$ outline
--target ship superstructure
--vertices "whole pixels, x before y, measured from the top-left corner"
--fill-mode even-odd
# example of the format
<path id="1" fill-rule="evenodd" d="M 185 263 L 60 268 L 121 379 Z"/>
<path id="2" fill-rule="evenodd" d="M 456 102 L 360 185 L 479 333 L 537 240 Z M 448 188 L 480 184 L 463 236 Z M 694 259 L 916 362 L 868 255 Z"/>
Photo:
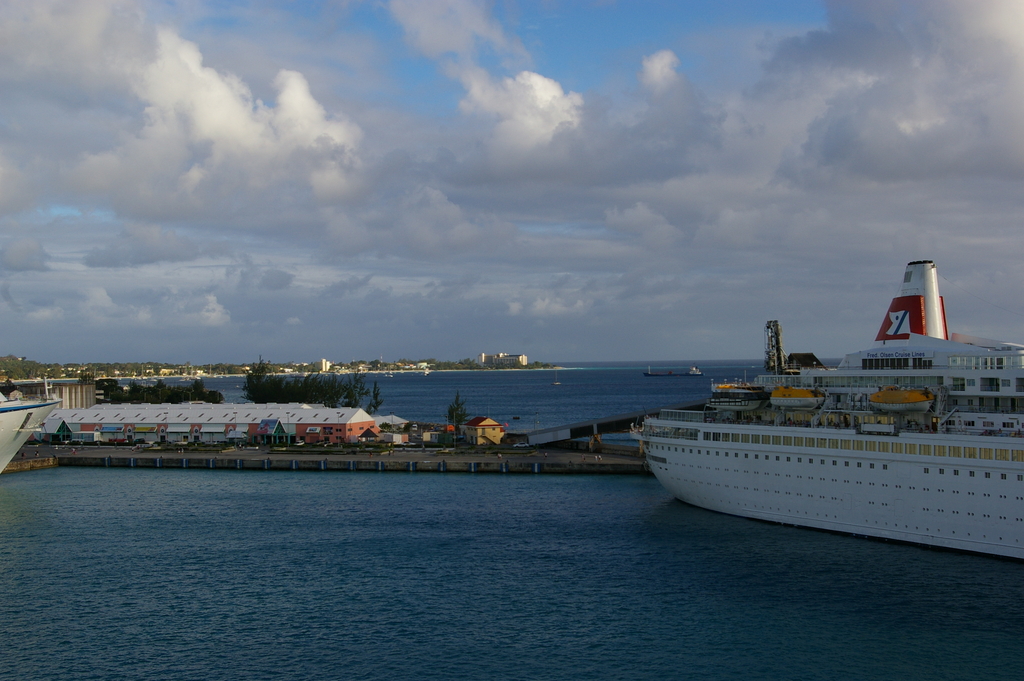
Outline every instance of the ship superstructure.
<path id="1" fill-rule="evenodd" d="M 773 352 L 773 371 L 748 384 L 717 386 L 706 405 L 688 410 L 663 410 L 636 431 L 653 473 L 678 499 L 712 510 L 770 521 L 1024 559 L 1024 345 L 948 333 L 934 263 L 919 261 L 907 265 L 902 288 L 891 304 L 872 348 L 846 355 L 838 367 L 780 365 L 781 352 Z"/>

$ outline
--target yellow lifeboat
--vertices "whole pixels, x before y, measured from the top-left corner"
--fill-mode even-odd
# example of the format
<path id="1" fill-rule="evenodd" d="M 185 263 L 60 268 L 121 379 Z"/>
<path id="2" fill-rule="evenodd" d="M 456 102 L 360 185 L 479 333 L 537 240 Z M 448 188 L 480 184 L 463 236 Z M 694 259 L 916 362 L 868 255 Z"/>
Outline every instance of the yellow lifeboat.
<path id="1" fill-rule="evenodd" d="M 926 412 L 932 405 L 935 398 L 933 393 L 927 389 L 915 389 L 901 388 L 897 386 L 888 386 L 869 396 L 869 403 L 876 409 L 892 412 Z"/>
<path id="2" fill-rule="evenodd" d="M 825 393 L 819 389 L 779 386 L 773 389 L 770 399 L 771 405 L 777 408 L 793 410 L 813 410 L 818 408 L 824 403 Z"/>
<path id="3" fill-rule="evenodd" d="M 714 385 L 712 389 L 712 395 L 708 402 L 709 406 L 721 410 L 744 411 L 759 409 L 765 406 L 769 399 L 769 395 L 763 386 L 745 383 L 736 383 L 734 384 L 722 384 Z"/>

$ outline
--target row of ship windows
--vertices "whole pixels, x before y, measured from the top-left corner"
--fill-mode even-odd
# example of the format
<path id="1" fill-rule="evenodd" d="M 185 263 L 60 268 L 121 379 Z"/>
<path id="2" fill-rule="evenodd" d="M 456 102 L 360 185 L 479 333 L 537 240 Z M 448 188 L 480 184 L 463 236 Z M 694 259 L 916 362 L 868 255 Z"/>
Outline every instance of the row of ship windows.
<path id="1" fill-rule="evenodd" d="M 675 447 L 657 444 L 653 444 L 649 448 L 658 450 L 679 452 L 682 450 L 685 454 L 686 448 Z M 667 464 L 667 460 L 663 457 L 648 453 L 648 458 L 658 463 Z M 771 455 L 766 454 L 762 455 L 756 453 L 752 456 L 755 460 L 762 458 L 767 461 L 771 459 Z M 711 456 L 712 450 L 697 449 L 697 455 Z M 815 457 L 806 457 L 808 464 L 815 464 Z M 1015 478 L 1019 481 L 1024 481 L 1024 474 L 1017 474 Z M 942 475 L 946 474 L 946 468 L 938 468 L 938 474 Z M 952 475 L 960 476 L 960 469 L 952 469 Z M 976 471 L 968 470 L 968 477 L 976 477 Z M 774 461 L 782 461 L 782 455 L 774 455 Z M 796 457 L 796 463 L 804 463 L 804 457 Z M 923 467 L 923 473 L 930 474 L 930 467 Z M 1000 473 L 1000 479 L 1007 480 L 1007 473 Z M 792 462 L 793 456 L 785 456 L 785 462 Z M 818 459 L 819 465 L 825 465 L 827 459 Z M 869 462 L 869 469 L 875 469 L 876 463 Z M 881 464 L 881 470 L 888 470 L 888 464 Z M 991 478 L 991 472 L 984 472 L 984 478 Z M 732 452 L 733 458 L 739 458 L 739 452 Z M 832 459 L 832 466 L 838 466 L 838 460 Z M 850 461 L 844 460 L 844 467 L 850 467 Z M 855 466 L 861 469 L 863 462 L 858 461 Z M 721 456 L 723 452 L 715 450 L 714 455 Z M 750 459 L 750 453 L 744 453 L 743 458 Z M 728 458 L 731 454 L 724 451 L 724 457 Z M 689 448 L 689 453 L 694 453 L 693 448 Z"/>
<path id="2" fill-rule="evenodd" d="M 886 440 L 855 440 L 839 438 L 825 438 L 742 433 L 724 433 L 704 431 L 703 440 L 795 447 L 812 447 L 822 449 L 832 449 L 961 458 L 1009 461 L 1024 461 L 1024 449 L 1010 449 L 983 447 L 968 447 L 894 442 Z"/>
<path id="3" fill-rule="evenodd" d="M 948 360 L 948 367 L 952 369 L 981 370 L 999 370 L 1019 368 L 1024 367 L 1024 356 L 1018 355 L 1009 357 L 950 356 Z M 861 358 L 861 368 L 865 370 L 906 369 L 929 369 L 933 367 L 933 360 L 926 358 Z"/>

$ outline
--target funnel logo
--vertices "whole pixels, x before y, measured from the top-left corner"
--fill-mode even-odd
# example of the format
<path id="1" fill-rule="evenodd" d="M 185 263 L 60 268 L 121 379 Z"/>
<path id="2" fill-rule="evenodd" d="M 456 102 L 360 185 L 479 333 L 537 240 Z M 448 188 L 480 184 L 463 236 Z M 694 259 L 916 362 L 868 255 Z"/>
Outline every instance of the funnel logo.
<path id="1" fill-rule="evenodd" d="M 919 295 L 897 297 L 893 299 L 886 316 L 879 330 L 875 340 L 880 341 L 907 339 L 911 333 L 924 335 L 926 327 L 924 297 Z"/>
<path id="2" fill-rule="evenodd" d="M 901 311 L 893 312 L 889 312 L 889 318 L 892 323 L 886 334 L 892 336 L 907 332 L 906 326 L 908 326 L 907 322 L 909 314 L 905 309 Z"/>

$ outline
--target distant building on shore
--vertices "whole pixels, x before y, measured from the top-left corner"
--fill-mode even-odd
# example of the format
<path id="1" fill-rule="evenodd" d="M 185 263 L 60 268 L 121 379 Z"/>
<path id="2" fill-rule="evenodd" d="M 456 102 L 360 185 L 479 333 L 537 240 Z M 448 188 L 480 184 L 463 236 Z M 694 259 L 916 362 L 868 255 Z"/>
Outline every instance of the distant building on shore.
<path id="1" fill-rule="evenodd" d="M 529 363 L 526 354 L 515 355 L 506 353 L 489 354 L 481 353 L 478 358 L 478 363 L 484 366 L 501 367 L 525 366 Z"/>
<path id="2" fill-rule="evenodd" d="M 321 359 L 314 364 L 315 371 L 323 373 L 330 371 L 332 364 L 331 362 L 325 359 Z"/>

